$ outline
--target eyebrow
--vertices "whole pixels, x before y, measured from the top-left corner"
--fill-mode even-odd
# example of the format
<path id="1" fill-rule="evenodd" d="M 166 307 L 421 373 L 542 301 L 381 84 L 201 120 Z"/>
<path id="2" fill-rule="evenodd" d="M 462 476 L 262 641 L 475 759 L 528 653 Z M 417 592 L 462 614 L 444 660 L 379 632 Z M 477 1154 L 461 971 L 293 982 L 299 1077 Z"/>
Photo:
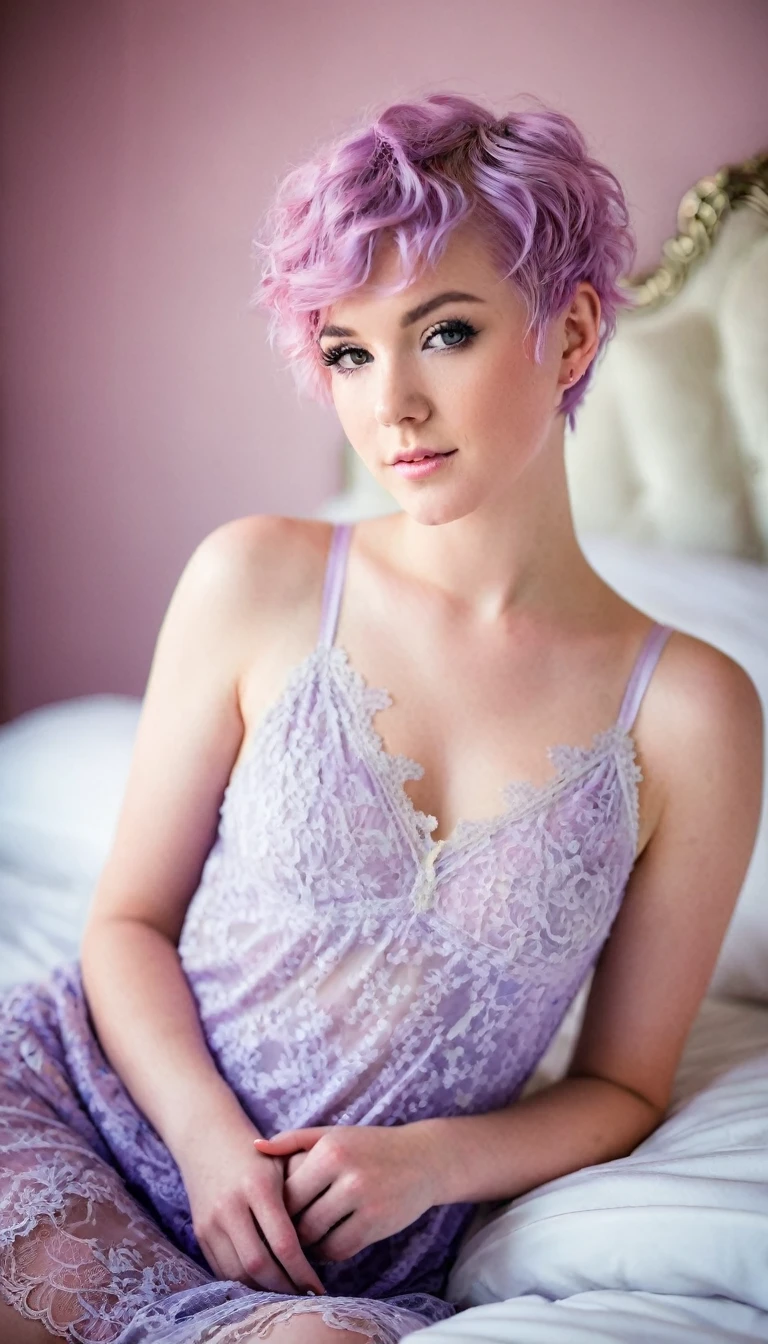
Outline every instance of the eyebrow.
<path id="1" fill-rule="evenodd" d="M 484 299 L 466 292 L 451 290 L 437 295 L 405 313 L 401 319 L 400 324 L 401 328 L 405 328 L 424 317 L 438 307 L 448 302 L 470 302 L 485 303 Z M 340 337 L 356 337 L 354 330 L 336 325 L 325 325 L 319 333 L 318 340 L 325 336 Z"/>

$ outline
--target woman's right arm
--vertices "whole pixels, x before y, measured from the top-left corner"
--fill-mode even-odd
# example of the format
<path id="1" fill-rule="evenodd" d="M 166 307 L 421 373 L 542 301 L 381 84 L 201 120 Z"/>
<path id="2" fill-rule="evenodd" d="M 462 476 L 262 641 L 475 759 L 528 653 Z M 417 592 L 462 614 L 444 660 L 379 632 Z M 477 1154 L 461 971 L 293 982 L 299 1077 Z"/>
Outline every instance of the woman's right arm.
<path id="1" fill-rule="evenodd" d="M 204 539 L 190 559 L 174 591 L 158 636 L 142 707 L 125 794 L 111 851 L 97 885 L 81 948 L 82 975 L 88 1003 L 103 1050 L 136 1103 L 164 1141 L 179 1166 L 189 1195 L 196 1235 L 215 1273 L 276 1291 L 324 1290 L 306 1259 L 283 1201 L 283 1165 L 252 1149 L 259 1133 L 218 1071 L 206 1044 L 192 994 L 178 958 L 177 945 L 184 917 L 216 833 L 221 800 L 244 735 L 238 687 L 265 622 L 265 605 L 275 605 L 275 587 L 269 583 L 278 551 L 290 544 L 293 521 L 259 515 L 224 525 Z M 274 1255 L 273 1260 L 257 1230 L 255 1217 Z"/>

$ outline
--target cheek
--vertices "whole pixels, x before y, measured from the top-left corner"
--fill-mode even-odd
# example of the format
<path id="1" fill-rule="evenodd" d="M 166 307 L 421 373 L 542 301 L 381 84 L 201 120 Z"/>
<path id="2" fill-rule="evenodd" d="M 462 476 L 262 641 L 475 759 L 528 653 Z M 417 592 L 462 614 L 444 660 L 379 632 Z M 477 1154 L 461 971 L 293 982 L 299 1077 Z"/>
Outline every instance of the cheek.
<path id="1" fill-rule="evenodd" d="M 472 386 L 464 389 L 465 395 L 454 402 L 457 443 L 462 439 L 480 473 L 487 471 L 500 480 L 515 477 L 535 455 L 548 434 L 552 420 L 551 381 L 543 365 L 537 365 L 517 349 L 507 355 L 488 362 Z"/>
<path id="2" fill-rule="evenodd" d="M 497 351 L 492 358 L 479 359 L 455 381 L 450 394 L 456 417 L 468 429 L 484 430 L 492 437 L 499 429 L 508 440 L 510 433 L 522 437 L 539 424 L 549 408 L 549 380 L 544 368 L 531 361 L 519 347 Z"/>
<path id="3" fill-rule="evenodd" d="M 342 425 L 362 422 L 365 417 L 366 398 L 360 396 L 359 391 L 353 386 L 357 375 L 353 374 L 347 376 L 333 372 L 330 376 L 330 393 L 334 407 Z"/>
<path id="4" fill-rule="evenodd" d="M 342 375 L 334 375 L 335 385 L 332 390 L 334 407 L 344 436 L 354 449 L 366 462 L 371 458 L 376 456 L 379 430 L 376 420 L 370 392 L 355 386 L 349 386 Z M 357 375 L 352 374 L 349 381 L 353 385 Z"/>
<path id="5" fill-rule="evenodd" d="M 546 350 L 541 363 L 536 362 L 532 349 L 529 354 L 522 345 L 514 345 L 504 366 L 500 365 L 496 372 L 500 382 L 505 384 L 521 400 L 534 403 L 544 395 L 551 378 L 548 359 Z"/>

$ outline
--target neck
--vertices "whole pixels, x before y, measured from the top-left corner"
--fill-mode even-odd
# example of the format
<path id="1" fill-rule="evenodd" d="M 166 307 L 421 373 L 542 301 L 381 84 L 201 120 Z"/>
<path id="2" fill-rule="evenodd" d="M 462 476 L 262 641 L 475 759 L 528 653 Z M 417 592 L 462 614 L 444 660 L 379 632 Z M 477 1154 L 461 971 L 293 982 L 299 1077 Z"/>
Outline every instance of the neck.
<path id="1" fill-rule="evenodd" d="M 507 491 L 502 490 L 466 516 L 437 526 L 425 526 L 404 513 L 393 516 L 392 524 L 397 530 L 396 554 L 405 569 L 468 609 L 477 625 L 490 627 L 536 611 L 553 619 L 567 612 L 572 619 L 581 610 L 593 608 L 604 585 L 586 561 L 575 534 L 565 471 L 563 417 L 557 417 L 545 441 Z"/>

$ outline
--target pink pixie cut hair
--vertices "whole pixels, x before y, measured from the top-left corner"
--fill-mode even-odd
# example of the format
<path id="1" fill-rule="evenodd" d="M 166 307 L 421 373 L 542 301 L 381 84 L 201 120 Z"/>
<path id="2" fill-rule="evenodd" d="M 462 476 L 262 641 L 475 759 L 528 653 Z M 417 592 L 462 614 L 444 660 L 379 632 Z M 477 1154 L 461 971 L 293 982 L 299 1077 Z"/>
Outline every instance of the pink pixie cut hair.
<path id="1" fill-rule="evenodd" d="M 537 361 L 542 357 L 547 323 L 569 305 L 579 281 L 591 281 L 602 303 L 599 353 L 615 330 L 617 310 L 629 301 L 619 283 L 634 261 L 635 245 L 622 188 L 611 170 L 589 156 L 584 137 L 569 116 L 544 108 L 500 116 L 459 94 L 433 93 L 420 101 L 396 103 L 379 112 L 372 121 L 340 137 L 283 178 L 266 217 L 264 237 L 253 241 L 264 262 L 253 300 L 269 311 L 268 341 L 289 359 L 299 388 L 327 405 L 332 399 L 316 336 L 328 307 L 367 282 L 379 238 L 385 234 L 398 248 L 402 278 L 385 292 L 398 292 L 441 257 L 452 229 L 471 218 L 504 277 L 511 279 L 525 302 Z M 564 393 L 560 409 L 571 427 L 594 368 L 594 360 L 586 374 Z"/>

